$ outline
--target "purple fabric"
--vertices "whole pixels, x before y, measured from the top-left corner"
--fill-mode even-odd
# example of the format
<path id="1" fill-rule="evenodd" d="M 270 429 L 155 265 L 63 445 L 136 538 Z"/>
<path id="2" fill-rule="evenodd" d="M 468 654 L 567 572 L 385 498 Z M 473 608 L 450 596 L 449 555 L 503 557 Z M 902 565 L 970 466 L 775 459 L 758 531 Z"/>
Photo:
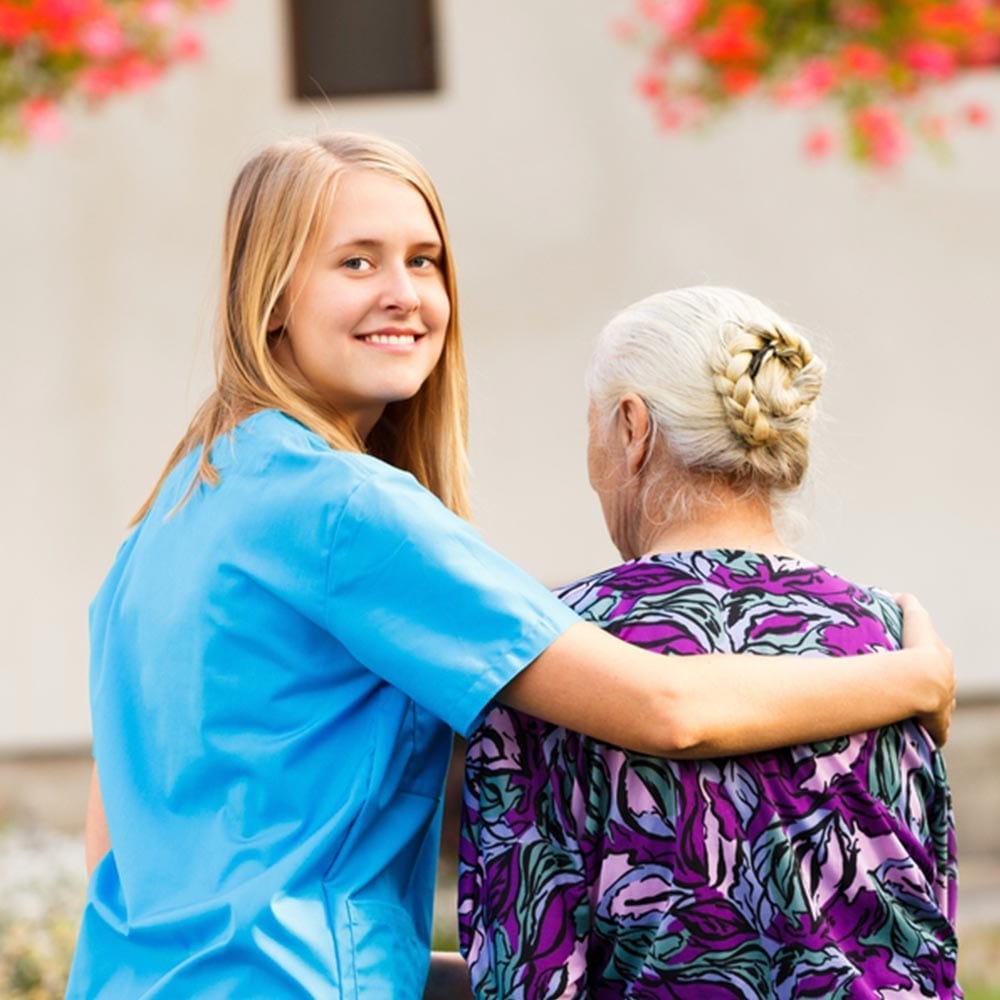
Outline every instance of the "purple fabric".
<path id="1" fill-rule="evenodd" d="M 949 791 L 942 758 L 922 729 L 913 721 L 842 739 L 728 759 L 674 762 L 624 751 L 506 709 L 492 709 L 468 745 L 459 882 L 459 932 L 477 997 L 509 1000 L 647 998 L 962 997 L 955 979 L 955 844 Z M 657 556 L 630 562 L 568 586 L 559 594 L 576 612 L 627 640 L 666 654 L 694 654 L 712 651 L 837 656 L 898 647 L 900 611 L 885 593 L 864 589 L 802 560 L 723 550 Z"/>

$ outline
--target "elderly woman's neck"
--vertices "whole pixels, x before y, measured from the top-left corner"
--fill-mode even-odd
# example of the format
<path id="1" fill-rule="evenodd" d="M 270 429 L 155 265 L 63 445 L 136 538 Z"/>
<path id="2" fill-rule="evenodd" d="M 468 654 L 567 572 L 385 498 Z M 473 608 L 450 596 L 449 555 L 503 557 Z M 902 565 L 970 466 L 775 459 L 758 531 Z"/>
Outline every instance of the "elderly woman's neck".
<path id="1" fill-rule="evenodd" d="M 774 527 L 770 504 L 764 499 L 757 497 L 739 497 L 734 495 L 721 502 L 700 505 L 696 509 L 687 511 L 685 516 L 664 524 L 640 517 L 628 547 L 633 550 L 629 558 L 659 553 L 714 549 L 735 549 L 772 554 L 795 555 L 779 536 Z"/>

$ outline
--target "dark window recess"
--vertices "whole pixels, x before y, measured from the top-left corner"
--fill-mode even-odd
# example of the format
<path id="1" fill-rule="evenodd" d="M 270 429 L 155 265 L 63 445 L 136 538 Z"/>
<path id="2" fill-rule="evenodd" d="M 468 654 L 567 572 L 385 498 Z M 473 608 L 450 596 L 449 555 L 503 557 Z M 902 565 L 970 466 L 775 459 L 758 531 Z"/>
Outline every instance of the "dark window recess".
<path id="1" fill-rule="evenodd" d="M 301 98 L 433 91 L 437 86 L 432 0 L 290 0 L 293 43 L 295 94 Z"/>

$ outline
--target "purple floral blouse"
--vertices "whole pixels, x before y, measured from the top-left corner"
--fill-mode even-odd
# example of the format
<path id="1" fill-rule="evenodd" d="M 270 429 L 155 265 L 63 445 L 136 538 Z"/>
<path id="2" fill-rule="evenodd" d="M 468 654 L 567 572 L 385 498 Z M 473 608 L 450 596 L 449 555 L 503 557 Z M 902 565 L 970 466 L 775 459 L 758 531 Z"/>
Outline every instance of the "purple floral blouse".
<path id="1" fill-rule="evenodd" d="M 826 742 L 731 758 L 696 761 L 667 760 L 624 751 L 504 708 L 494 708 L 468 744 L 459 881 L 459 935 L 477 997 L 498 1000 L 724 998 L 962 997 L 955 978 L 955 844 L 950 797 L 942 758 L 921 727 L 911 722 Z M 615 567 L 562 589 L 560 596 L 572 609 L 627 641 L 670 655 L 728 652 L 836 656 L 898 648 L 900 610 L 883 592 L 865 589 L 799 559 L 719 550 L 653 556 Z"/>

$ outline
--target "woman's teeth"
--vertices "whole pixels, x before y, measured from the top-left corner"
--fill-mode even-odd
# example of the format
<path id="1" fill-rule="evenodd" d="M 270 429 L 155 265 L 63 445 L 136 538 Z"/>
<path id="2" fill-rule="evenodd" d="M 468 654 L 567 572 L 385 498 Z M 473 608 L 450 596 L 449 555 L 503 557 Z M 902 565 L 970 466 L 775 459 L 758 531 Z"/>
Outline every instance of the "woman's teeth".
<path id="1" fill-rule="evenodd" d="M 362 337 L 361 339 L 366 342 L 378 344 L 394 345 L 411 344 L 415 343 L 416 337 L 411 334 L 370 334 Z"/>

